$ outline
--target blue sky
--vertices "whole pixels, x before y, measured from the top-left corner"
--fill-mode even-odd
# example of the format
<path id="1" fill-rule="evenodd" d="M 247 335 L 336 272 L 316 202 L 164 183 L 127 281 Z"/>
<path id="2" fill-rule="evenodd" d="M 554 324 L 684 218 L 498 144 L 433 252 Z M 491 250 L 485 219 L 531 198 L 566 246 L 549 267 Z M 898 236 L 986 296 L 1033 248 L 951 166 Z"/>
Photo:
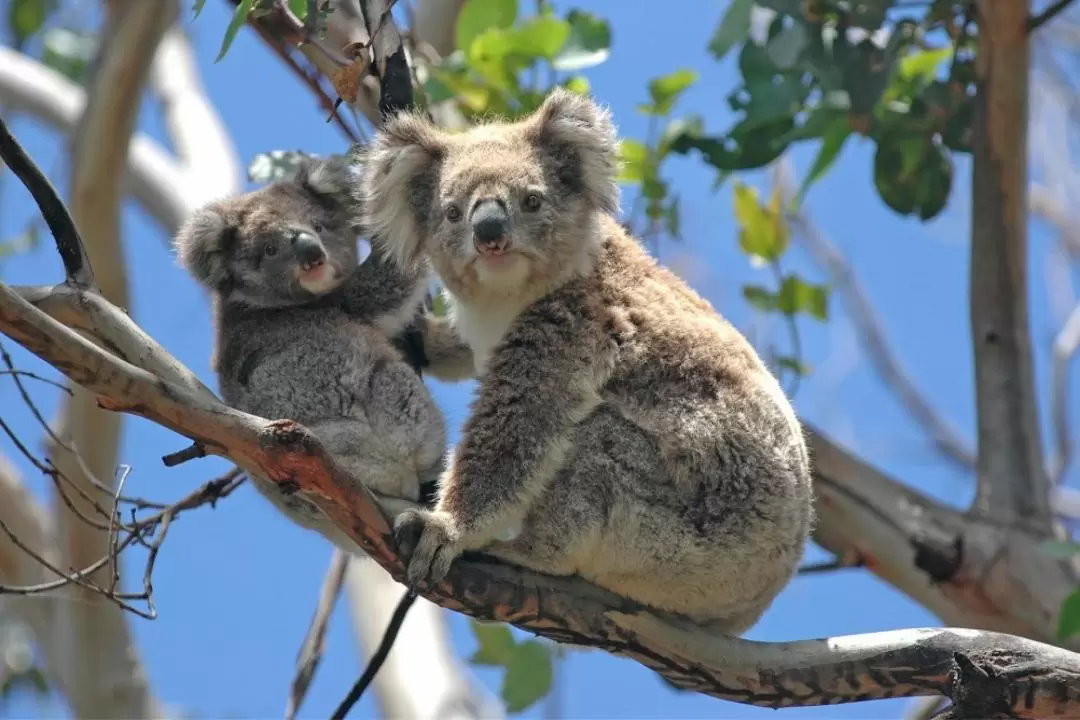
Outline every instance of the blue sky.
<path id="1" fill-rule="evenodd" d="M 290 524 L 247 486 L 215 509 L 188 513 L 173 528 L 158 563 L 155 584 L 159 620 L 131 619 L 140 652 L 160 699 L 198 717 L 279 717 L 301 641 L 331 552 L 325 541 Z M 959 158 L 949 207 L 929 225 L 898 217 L 881 204 L 871 182 L 872 143 L 849 142 L 839 163 L 810 193 L 807 209 L 854 264 L 900 358 L 915 381 L 968 440 L 974 436 L 974 405 L 967 295 L 970 163 Z M 837 299 L 829 323 L 800 320 L 805 360 L 816 369 L 794 398 L 798 413 L 841 444 L 919 489 L 948 503 L 963 505 L 972 497 L 971 481 L 942 460 L 869 368 Z M 587 72 L 597 98 L 610 105 L 623 136 L 643 138 L 647 122 L 634 105 L 646 99 L 646 80 L 685 66 L 700 71 L 700 78 L 677 105 L 675 113 L 699 113 L 714 132 L 731 124 L 725 98 L 737 81 L 733 57 L 717 64 L 706 52 L 707 41 L 726 3 L 667 0 L 664 13 L 650 12 L 641 0 L 580 0 L 576 4 L 611 19 L 615 46 L 608 62 Z M 243 163 L 262 150 L 300 148 L 317 153 L 344 151 L 343 137 L 323 119 L 307 89 L 276 61 L 253 32 L 243 28 L 224 62 L 213 64 L 228 17 L 223 2 L 211 2 L 190 26 L 208 93 L 230 128 Z M 739 289 L 746 282 L 770 282 L 764 271 L 751 269 L 738 247 L 729 185 L 714 193 L 713 173 L 695 157 L 675 157 L 663 172 L 681 198 L 684 244 L 664 244 L 659 254 L 741 329 L 754 321 Z M 779 641 L 937 624 L 933 616 L 867 572 L 850 570 L 796 578 L 747 637 Z M 215 388 L 209 362 L 211 347 L 208 300 L 174 263 L 165 234 L 130 201 L 123 217 L 134 319 Z M 571 653 L 559 672 L 564 716 L 575 718 L 775 717 L 769 711 L 671 691 L 639 664 L 593 651 Z M 121 458 L 134 469 L 127 482 L 131 493 L 174 499 L 229 468 L 222 460 L 206 459 L 166 470 L 159 457 L 186 444 L 183 439 L 144 420 L 126 420 Z M 344 603 L 338 603 L 324 659 L 303 710 L 306 717 L 327 717 L 360 671 Z M 1046 398 L 1049 344 L 1055 330 L 1042 282 L 1049 237 L 1033 223 L 1032 308 L 1038 387 Z M 12 128 L 59 188 L 67 188 L 63 138 L 22 117 Z M 0 262 L 0 278 L 11 283 L 55 282 L 63 276 L 59 260 L 47 239 L 35 252 Z M 881 718 L 902 716 L 908 701 L 784 710 L 789 718 Z M 36 212 L 23 189 L 7 177 L 0 202 L 0 238 L 15 235 Z M 431 384 L 456 440 L 473 386 Z M 33 443 L 39 434 L 11 384 L 0 382 L 0 403 L 5 419 Z M 796 246 L 786 267 L 819 282 L 826 278 Z M 474 648 L 465 617 L 449 615 L 454 641 L 463 654 Z M 146 111 L 139 129 L 167 143 L 158 113 Z M 45 367 L 10 341 L 3 342 L 25 370 Z M 44 483 L 24 461 L 15 460 L 40 498 L 47 498 Z M 12 718 L 38 714 L 35 704 L 21 699 L 5 709 Z M 793 153 L 800 177 L 809 169 L 815 147 Z M 51 417 L 58 397 L 40 388 L 41 408 Z M 485 669 L 476 675 L 496 693 L 501 676 Z M 786 337 L 774 326 L 769 336 L 782 349 Z M 370 697 L 353 714 L 372 717 Z M 761 172 L 742 178 L 763 187 Z M 13 446 L 4 439 L 0 451 L 13 458 Z M 826 559 L 815 546 L 806 560 Z"/>

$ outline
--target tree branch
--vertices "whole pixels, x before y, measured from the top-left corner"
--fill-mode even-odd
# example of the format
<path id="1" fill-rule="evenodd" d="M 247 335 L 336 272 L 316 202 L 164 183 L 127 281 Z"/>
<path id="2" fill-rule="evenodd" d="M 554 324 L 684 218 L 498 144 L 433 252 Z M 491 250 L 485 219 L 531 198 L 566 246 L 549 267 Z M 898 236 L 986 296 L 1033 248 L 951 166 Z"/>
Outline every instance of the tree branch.
<path id="1" fill-rule="evenodd" d="M 462 560 L 454 565 L 448 578 L 434 587 L 419 587 L 418 593 L 437 604 L 483 619 L 504 621 L 555 640 L 599 647 L 646 664 L 679 686 L 739 702 L 773 707 L 859 701 L 888 696 L 945 694 L 970 713 L 1009 708 L 1022 718 L 1059 714 L 1070 703 L 1080 702 L 1080 656 L 1023 638 L 961 630 L 911 630 L 791 643 L 760 643 L 722 636 L 704 635 L 673 620 L 664 621 L 646 609 L 577 578 L 550 578 L 493 562 Z M 95 394 L 103 407 L 146 417 L 203 444 L 209 453 L 230 457 L 246 472 L 259 474 L 292 491 L 303 493 L 400 583 L 404 578 L 404 565 L 394 551 L 390 524 L 364 486 L 352 483 L 307 429 L 287 420 L 270 421 L 242 413 L 122 360 L 43 314 L 6 285 L 0 284 L 0 330 Z"/>
<path id="2" fill-rule="evenodd" d="M 71 213 L 85 240 L 86 252 L 96 269 L 102 297 L 123 308 L 129 305 L 125 261 L 120 241 L 120 218 L 126 162 L 146 83 L 160 42 L 178 14 L 178 0 L 109 0 L 105 5 L 105 22 L 94 74 L 87 92 L 88 103 L 74 135 L 70 183 Z M 63 589 L 69 596 L 65 658 L 73 681 L 68 699 L 79 717 L 158 717 L 161 712 L 133 643 L 127 617 L 119 607 L 102 599 L 94 588 L 116 586 L 118 575 L 116 567 L 104 567 L 87 578 L 91 585 L 69 585 Z M 49 452 L 57 471 L 79 490 L 80 497 L 63 498 L 64 502 L 53 502 L 63 568 L 85 568 L 112 553 L 114 536 L 111 527 L 103 530 L 84 520 L 93 510 L 85 498 L 94 497 L 95 485 L 114 483 L 122 418 L 100 412 L 92 396 L 76 387 L 72 397 L 64 399 L 57 431 L 49 437 Z"/>
<path id="3" fill-rule="evenodd" d="M 65 268 L 66 281 L 79 287 L 92 288 L 96 285 L 93 271 L 84 249 L 78 230 L 54 187 L 48 179 L 25 153 L 6 128 L 0 134 L 0 152 L 13 172 L 30 192 L 56 241 L 58 251 Z"/>
<path id="4" fill-rule="evenodd" d="M 579 579 L 547 577 L 492 562 L 463 561 L 455 563 L 448 578 L 433 588 L 418 587 L 419 594 L 439 605 L 483 619 L 504 621 L 554 640 L 594 646 L 637 660 L 681 686 L 720 698 L 764 706 L 788 706 L 860 701 L 889 696 L 944 694 L 958 700 L 969 683 L 985 683 L 974 696 L 1009 703 L 1008 686 L 1016 700 L 1010 706 L 1020 718 L 1059 714 L 1063 695 L 1070 702 L 1080 702 L 1080 656 L 1023 638 L 961 630 L 911 630 L 789 643 L 761 643 L 721 636 L 707 636 L 661 619 L 645 609 Z M 267 421 L 197 396 L 107 353 L 33 308 L 7 286 L 0 284 L 0 329 L 100 397 L 101 406 L 146 417 L 204 444 L 210 453 L 230 457 L 248 473 L 257 473 L 308 497 L 400 583 L 405 569 L 392 547 L 391 527 L 365 488 L 352 484 L 306 429 L 290 421 Z M 992 679 L 984 679 L 970 668 L 984 668 Z"/>
<path id="5" fill-rule="evenodd" d="M 1030 345 L 1027 288 L 1027 145 L 1029 41 L 1024 29 L 1030 2 L 999 2 L 978 0 L 980 50 L 976 62 L 975 116 L 973 122 L 973 189 L 970 288 L 971 327 L 974 346 L 978 437 L 978 488 L 972 511 L 1000 521 L 1018 523 L 1049 536 L 1052 532 L 1048 477 L 1043 466 Z"/>

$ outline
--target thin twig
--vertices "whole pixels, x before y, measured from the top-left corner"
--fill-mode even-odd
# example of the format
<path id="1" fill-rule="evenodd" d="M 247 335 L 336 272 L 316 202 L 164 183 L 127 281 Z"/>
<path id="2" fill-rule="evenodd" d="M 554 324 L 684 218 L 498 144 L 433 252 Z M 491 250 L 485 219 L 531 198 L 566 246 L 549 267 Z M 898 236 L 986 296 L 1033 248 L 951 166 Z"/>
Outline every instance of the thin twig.
<path id="1" fill-rule="evenodd" d="M 1027 31 L 1031 33 L 1054 18 L 1071 5 L 1074 0 L 1055 0 L 1049 7 L 1040 14 L 1030 17 L 1027 24 Z"/>
<path id="2" fill-rule="evenodd" d="M 286 720 L 293 720 L 302 705 L 309 687 L 324 651 L 325 639 L 330 617 L 341 589 L 349 563 L 350 555 L 338 548 L 335 548 L 321 588 L 316 608 L 304 640 L 298 653 L 297 667 L 291 687 L 285 714 Z"/>
<path id="3" fill-rule="evenodd" d="M 351 709 L 359 700 L 383 664 L 391 650 L 409 609 L 418 597 L 413 590 L 407 590 L 396 608 L 379 645 L 361 676 L 350 690 L 348 694 L 332 715 L 332 720 L 343 720 Z"/>

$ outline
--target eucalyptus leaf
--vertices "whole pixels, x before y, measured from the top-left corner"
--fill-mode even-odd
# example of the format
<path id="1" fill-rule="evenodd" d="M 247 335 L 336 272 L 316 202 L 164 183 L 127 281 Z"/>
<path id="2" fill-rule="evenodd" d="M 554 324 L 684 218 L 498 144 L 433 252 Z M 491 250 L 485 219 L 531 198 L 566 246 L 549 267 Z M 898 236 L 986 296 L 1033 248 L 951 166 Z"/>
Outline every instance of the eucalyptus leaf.
<path id="1" fill-rule="evenodd" d="M 610 56 L 611 32 L 608 22 L 592 13 L 574 8 L 568 13 L 566 19 L 570 27 L 570 34 L 560 53 L 553 61 L 553 68 L 562 71 L 575 71 L 601 64 Z"/>
<path id="2" fill-rule="evenodd" d="M 455 39 L 457 48 L 467 52 L 476 38 L 486 31 L 492 29 L 508 29 L 512 27 L 518 13 L 518 0 L 466 0 L 458 14 L 455 29 Z"/>
<path id="3" fill-rule="evenodd" d="M 479 644 L 479 648 L 468 661 L 472 664 L 490 666 L 505 666 L 509 661 L 514 651 L 516 645 L 509 627 L 503 623 L 490 623 L 471 620 L 470 625 L 474 635 Z M 441 292 L 435 300 L 442 298 Z"/>
<path id="4" fill-rule="evenodd" d="M 226 30 L 219 53 L 215 60 L 215 63 L 221 61 L 225 57 L 239 30 L 244 24 L 252 9 L 254 0 L 241 0 L 234 10 L 233 16 Z"/>
<path id="5" fill-rule="evenodd" d="M 754 5 L 754 0 L 731 0 L 708 45 L 709 52 L 718 60 L 722 59 L 734 45 L 748 40 L 751 23 L 752 12 Z"/>
<path id="6" fill-rule="evenodd" d="M 515 646 L 506 664 L 506 670 L 501 689 L 501 695 L 509 713 L 519 713 L 528 708 L 547 695 L 551 688 L 553 676 L 553 664 L 549 647 L 535 640 L 529 640 Z"/>

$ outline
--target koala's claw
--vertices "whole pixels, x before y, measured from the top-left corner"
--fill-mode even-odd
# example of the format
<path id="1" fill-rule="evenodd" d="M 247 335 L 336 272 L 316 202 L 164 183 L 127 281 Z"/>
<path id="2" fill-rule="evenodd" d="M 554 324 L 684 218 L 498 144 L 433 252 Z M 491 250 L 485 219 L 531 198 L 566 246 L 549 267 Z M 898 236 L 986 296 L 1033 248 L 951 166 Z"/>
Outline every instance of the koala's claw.
<path id="1" fill-rule="evenodd" d="M 402 513 L 395 522 L 395 536 L 403 557 L 407 557 L 407 578 L 411 587 L 423 583 L 434 585 L 447 575 L 454 559 L 461 554 L 461 550 L 455 541 L 451 523 L 445 514 L 413 509 Z"/>
<path id="2" fill-rule="evenodd" d="M 401 559 L 407 562 L 413 555 L 420 539 L 424 526 L 424 519 L 420 510 L 413 508 L 402 511 L 396 518 L 394 524 L 394 537 Z"/>

